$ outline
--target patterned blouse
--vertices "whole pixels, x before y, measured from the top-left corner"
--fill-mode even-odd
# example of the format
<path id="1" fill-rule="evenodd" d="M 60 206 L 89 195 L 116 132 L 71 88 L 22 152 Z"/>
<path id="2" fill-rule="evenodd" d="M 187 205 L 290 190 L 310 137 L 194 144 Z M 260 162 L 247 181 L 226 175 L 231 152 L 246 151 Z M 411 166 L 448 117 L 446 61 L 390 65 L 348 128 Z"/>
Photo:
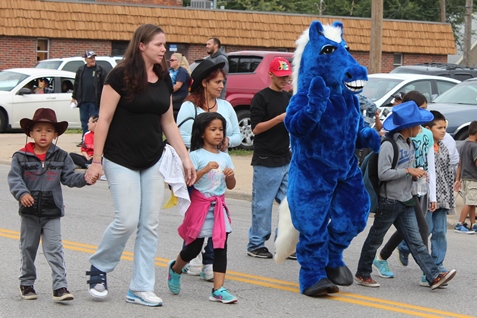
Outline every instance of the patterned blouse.
<path id="1" fill-rule="evenodd" d="M 455 207 L 455 201 L 453 187 L 454 182 L 455 178 L 454 171 L 450 163 L 450 156 L 449 151 L 442 141 L 438 141 L 438 148 L 435 152 L 435 160 L 436 182 L 437 209 L 441 208 L 448 209 Z"/>

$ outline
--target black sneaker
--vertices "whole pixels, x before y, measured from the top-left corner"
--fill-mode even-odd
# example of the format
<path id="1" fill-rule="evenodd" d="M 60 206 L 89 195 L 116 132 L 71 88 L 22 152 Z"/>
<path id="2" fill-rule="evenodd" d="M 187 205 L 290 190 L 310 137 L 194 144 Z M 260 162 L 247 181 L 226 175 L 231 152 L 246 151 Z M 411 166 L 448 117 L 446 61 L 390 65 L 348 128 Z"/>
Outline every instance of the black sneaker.
<path id="1" fill-rule="evenodd" d="M 37 295 L 33 287 L 34 286 L 26 286 L 20 285 L 21 297 L 26 300 L 33 300 L 37 299 Z"/>
<path id="2" fill-rule="evenodd" d="M 77 147 L 82 147 L 83 145 L 83 141 L 82 141 L 75 146 Z"/>
<path id="3" fill-rule="evenodd" d="M 287 257 L 287 259 L 293 260 L 297 260 L 296 252 Z"/>
<path id="4" fill-rule="evenodd" d="M 53 300 L 56 301 L 69 301 L 74 299 L 73 295 L 67 290 L 68 289 L 64 287 L 58 289 L 53 292 Z"/>
<path id="5" fill-rule="evenodd" d="M 273 258 L 273 256 L 266 247 L 262 247 L 251 251 L 247 251 L 247 255 L 252 257 L 259 258 L 264 258 L 268 259 Z"/>

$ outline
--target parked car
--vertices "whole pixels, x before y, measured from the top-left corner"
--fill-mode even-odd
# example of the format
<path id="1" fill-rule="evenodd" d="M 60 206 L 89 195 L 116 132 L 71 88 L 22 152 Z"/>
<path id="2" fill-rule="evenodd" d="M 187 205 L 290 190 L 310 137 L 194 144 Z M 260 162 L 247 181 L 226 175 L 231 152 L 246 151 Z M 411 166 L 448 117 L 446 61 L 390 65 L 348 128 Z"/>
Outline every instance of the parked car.
<path id="1" fill-rule="evenodd" d="M 368 76 L 368 82 L 364 88 L 362 94 L 371 100 L 379 107 L 392 107 L 393 96 L 400 92 L 406 93 L 413 90 L 417 90 L 425 96 L 429 102 L 459 83 L 461 81 L 454 79 L 445 77 L 415 74 L 399 74 L 393 73 L 391 74 L 383 73 L 373 74 Z"/>
<path id="2" fill-rule="evenodd" d="M 468 136 L 468 127 L 473 120 L 477 120 L 477 78 L 473 78 L 465 81 L 455 86 L 435 99 L 432 103 L 428 104 L 428 110 L 436 110 L 442 113 L 446 118 L 448 122 L 447 132 L 454 137 L 455 140 L 465 140 Z"/>
<path id="3" fill-rule="evenodd" d="M 79 67 L 85 64 L 85 61 L 83 57 L 78 56 L 76 57 L 59 58 L 49 59 L 39 61 L 35 68 L 39 68 L 52 69 L 63 70 L 72 72 L 76 72 Z M 96 56 L 96 63 L 102 67 L 107 73 L 113 68 L 122 60 L 121 56 L 110 57 L 108 56 Z"/>
<path id="4" fill-rule="evenodd" d="M 462 81 L 472 78 L 477 77 L 477 69 L 470 67 L 463 66 L 455 64 L 445 63 L 425 63 L 421 64 L 409 65 L 404 66 L 400 66 L 391 71 L 390 73 L 406 73 L 419 74 L 448 77 L 456 79 Z"/>
<path id="5" fill-rule="evenodd" d="M 36 68 L 17 68 L 0 71 L 0 132 L 5 132 L 12 129 L 20 129 L 19 121 L 23 118 L 31 118 L 37 109 L 43 107 L 47 107 L 55 110 L 57 117 L 59 121 L 68 121 L 70 128 L 81 128 L 78 108 L 70 109 L 71 97 L 71 89 L 66 88 L 62 91 L 63 82 L 65 87 L 73 87 L 75 75 L 75 73 L 71 72 L 57 70 Z M 39 94 L 35 94 L 34 91 L 40 78 L 47 78 L 51 93 Z"/>

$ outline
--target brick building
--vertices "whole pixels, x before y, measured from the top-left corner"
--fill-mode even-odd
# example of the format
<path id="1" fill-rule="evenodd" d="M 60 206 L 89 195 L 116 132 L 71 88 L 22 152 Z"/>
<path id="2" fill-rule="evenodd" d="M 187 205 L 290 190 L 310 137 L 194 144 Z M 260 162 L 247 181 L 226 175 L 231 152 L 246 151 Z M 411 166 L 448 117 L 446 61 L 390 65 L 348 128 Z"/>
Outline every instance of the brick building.
<path id="1" fill-rule="evenodd" d="M 369 66 L 369 56 L 371 25 L 371 19 L 271 13 L 183 8 L 180 0 L 6 0 L 0 0 L 0 69 L 16 67 L 32 67 L 41 59 L 81 55 L 86 50 L 93 50 L 99 55 L 122 55 L 135 29 L 141 24 L 152 23 L 161 26 L 165 31 L 170 55 L 175 50 L 184 54 L 191 61 L 206 56 L 205 43 L 209 37 L 219 37 L 227 52 L 245 50 L 269 50 L 294 51 L 295 41 L 314 19 L 318 19 L 323 23 L 331 23 L 336 20 L 342 21 L 345 27 L 345 38 L 354 57 L 364 66 Z M 456 53 L 453 33 L 449 24 L 398 20 L 384 20 L 383 25 L 383 39 L 382 72 L 388 72 L 399 65 L 427 62 L 447 62 L 447 55 Z"/>

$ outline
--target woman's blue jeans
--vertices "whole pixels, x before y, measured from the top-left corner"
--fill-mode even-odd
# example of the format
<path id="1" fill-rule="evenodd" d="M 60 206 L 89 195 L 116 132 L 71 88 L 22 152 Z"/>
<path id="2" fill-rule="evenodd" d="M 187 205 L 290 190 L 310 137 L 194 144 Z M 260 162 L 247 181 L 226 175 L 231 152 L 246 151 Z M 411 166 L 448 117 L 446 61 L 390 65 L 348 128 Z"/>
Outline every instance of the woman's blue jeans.
<path id="1" fill-rule="evenodd" d="M 377 250 L 382 243 L 386 233 L 393 224 L 400 233 L 407 244 L 413 257 L 425 275 L 430 285 L 440 272 L 429 253 L 421 238 L 413 206 L 406 206 L 400 201 L 379 197 L 378 201 L 378 205 L 373 224 L 362 248 L 357 270 L 356 274 L 365 277 L 370 277 L 372 270 L 372 263 L 375 257 Z"/>
<path id="2" fill-rule="evenodd" d="M 106 229 L 96 252 L 90 258 L 90 263 L 103 272 L 111 272 L 118 264 L 126 244 L 132 234 L 136 233 L 132 274 L 130 285 L 131 291 L 154 291 L 155 279 L 155 259 L 158 242 L 159 213 L 161 209 L 164 192 L 164 178 L 159 170 L 160 161 L 150 168 L 142 170 L 132 170 L 103 158 L 104 170 L 111 193 L 115 211 L 113 221 Z"/>

